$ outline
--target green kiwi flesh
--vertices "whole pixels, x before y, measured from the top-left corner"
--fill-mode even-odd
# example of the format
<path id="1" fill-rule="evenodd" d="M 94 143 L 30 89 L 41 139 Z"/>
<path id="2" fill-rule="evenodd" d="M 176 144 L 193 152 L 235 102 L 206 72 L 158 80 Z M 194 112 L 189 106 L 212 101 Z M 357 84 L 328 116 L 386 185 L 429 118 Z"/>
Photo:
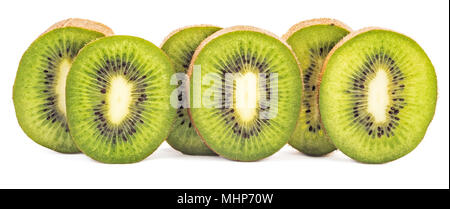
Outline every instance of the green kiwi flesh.
<path id="1" fill-rule="evenodd" d="M 164 140 L 168 135 L 174 119 L 176 110 L 170 106 L 170 94 L 175 88 L 168 82 L 174 73 L 173 65 L 165 53 L 152 43 L 140 38 L 129 36 L 111 36 L 94 41 L 83 48 L 73 63 L 67 79 L 66 96 L 67 114 L 72 137 L 74 141 L 83 153 L 98 161 L 106 163 L 133 163 L 143 160 L 153 152 Z"/>
<path id="2" fill-rule="evenodd" d="M 201 76 L 203 80 L 200 84 L 202 96 L 200 100 L 191 93 L 191 106 L 188 110 L 195 127 L 207 146 L 223 157 L 234 160 L 243 161 L 256 161 L 272 155 L 286 144 L 295 127 L 300 107 L 300 101 L 302 90 L 300 69 L 294 54 L 286 44 L 275 36 L 257 28 L 245 26 L 235 26 L 217 32 L 209 37 L 197 48 L 189 69 L 191 92 L 197 88 L 194 67 L 201 67 Z M 238 92 L 247 92 L 249 97 L 256 98 L 263 97 L 261 92 L 265 92 L 266 99 L 278 97 L 278 99 L 272 99 L 264 106 L 257 105 L 247 110 L 237 108 Z M 253 86 L 238 85 L 238 80 L 230 84 L 223 80 L 226 73 L 235 73 L 242 82 L 262 82 L 257 74 L 262 73 L 268 78 L 265 85 L 255 85 L 256 91 L 249 91 Z M 233 98 L 233 104 L 227 107 L 225 103 L 225 97 L 211 99 L 205 99 L 205 95 L 211 90 L 224 96 L 227 88 L 232 89 Z M 218 76 L 218 82 L 213 84 L 204 80 L 209 75 Z M 275 117 L 260 117 L 262 112 L 270 114 Z M 195 102 L 202 101 L 200 108 L 195 106 Z M 278 74 L 277 82 L 273 79 L 272 74 Z M 278 90 L 272 91 L 277 86 Z"/>
<path id="3" fill-rule="evenodd" d="M 174 64 L 175 70 L 177 72 L 186 73 L 187 71 L 193 55 L 196 49 L 204 39 L 215 32 L 221 29 L 221 28 L 213 26 L 200 25 L 198 26 L 194 26 L 186 27 L 176 31 L 167 38 L 162 45 L 161 49 L 170 57 Z M 217 155 L 207 147 L 202 141 L 195 130 L 188 115 L 186 107 L 181 104 L 177 112 L 177 116 L 170 134 L 166 140 L 171 147 L 185 154 L 194 155 Z M 181 99 L 181 91 L 179 95 Z"/>
<path id="4" fill-rule="evenodd" d="M 335 46 L 325 63 L 320 85 L 319 100 L 319 107 L 323 123 L 327 133 L 337 148 L 350 157 L 358 161 L 368 163 L 383 163 L 395 160 L 411 152 L 421 141 L 425 134 L 426 130 L 434 115 L 437 96 L 437 85 L 434 67 L 422 48 L 410 38 L 396 32 L 375 28 L 367 28 L 350 34 Z"/>
<path id="5" fill-rule="evenodd" d="M 290 35 L 285 38 L 287 43 L 291 46 L 297 57 L 303 72 L 303 92 L 301 111 L 296 128 L 289 142 L 292 147 L 308 155 L 319 156 L 326 154 L 335 150 L 336 148 L 327 136 L 321 123 L 318 104 L 318 91 L 319 75 L 326 57 L 336 43 L 349 33 L 350 29 L 337 21 L 332 19 L 316 19 L 308 21 L 302 22 L 297 25 L 302 27 L 293 27 Z"/>
<path id="6" fill-rule="evenodd" d="M 71 139 L 66 118 L 65 93 L 65 83 L 67 74 L 73 61 L 80 49 L 93 40 L 105 36 L 102 33 L 77 27 L 65 27 L 52 30 L 42 35 L 32 43 L 23 56 L 20 62 L 13 89 L 13 99 L 17 118 L 20 125 L 24 132 L 33 140 L 37 143 L 43 146 L 56 151 L 64 153 L 75 153 L 79 151 Z"/>

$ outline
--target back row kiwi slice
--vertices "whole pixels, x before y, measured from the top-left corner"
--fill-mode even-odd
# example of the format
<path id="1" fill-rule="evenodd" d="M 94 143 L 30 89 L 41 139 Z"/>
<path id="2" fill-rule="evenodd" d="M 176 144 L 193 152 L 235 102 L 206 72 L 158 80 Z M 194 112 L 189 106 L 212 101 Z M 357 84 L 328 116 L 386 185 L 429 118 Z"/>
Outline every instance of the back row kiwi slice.
<path id="1" fill-rule="evenodd" d="M 294 129 L 298 118 L 302 89 L 301 72 L 295 56 L 288 45 L 283 41 L 268 32 L 257 28 L 246 26 L 235 26 L 217 32 L 205 39 L 195 51 L 188 72 L 190 78 L 191 106 L 188 111 L 196 129 L 206 144 L 215 152 L 226 158 L 241 161 L 255 161 L 270 156 L 286 144 Z"/>
<path id="2" fill-rule="evenodd" d="M 68 153 L 80 152 L 70 138 L 66 117 L 65 92 L 66 78 L 73 61 L 81 48 L 91 41 L 105 36 L 113 34 L 112 30 L 106 26 L 102 24 L 88 20 L 72 18 L 57 23 L 52 26 L 31 44 L 24 54 L 20 62 L 13 89 L 13 99 L 18 121 L 24 132 L 34 141 L 43 146 L 59 152 Z"/>
<path id="3" fill-rule="evenodd" d="M 171 59 L 173 61 L 176 72 L 182 73 L 186 73 L 187 71 L 193 55 L 196 49 L 205 38 L 222 28 L 209 25 L 196 25 L 194 26 L 189 26 L 176 30 L 167 36 L 163 42 L 161 48 Z M 196 132 L 187 113 L 187 107 L 184 107 L 180 100 L 177 111 L 177 116 L 174 125 L 170 134 L 166 140 L 173 148 L 185 154 L 196 155 L 215 155 L 215 153 L 206 146 Z M 183 88 L 180 88 L 180 91 L 178 95 L 178 100 L 182 99 Z"/>
<path id="4" fill-rule="evenodd" d="M 141 161 L 153 152 L 164 140 L 168 135 L 175 117 L 176 110 L 170 106 L 170 95 L 175 88 L 169 81 L 171 76 L 175 73 L 172 63 L 164 52 L 150 42 L 140 38 L 129 36 L 110 36 L 95 41 L 85 46 L 80 52 L 73 63 L 67 79 L 66 95 L 67 115 L 72 136 L 74 141 L 81 151 L 90 157 L 98 161 L 108 163 L 131 163 Z"/>
<path id="5" fill-rule="evenodd" d="M 437 96 L 437 85 L 434 67 L 422 48 L 411 38 L 393 31 L 376 28 L 367 28 L 352 33 L 339 42 L 330 53 L 325 62 L 321 78 L 319 97 L 319 106 L 324 126 L 329 136 L 338 149 L 350 157 L 358 161 L 368 163 L 384 163 L 400 158 L 413 150 L 421 141 L 425 134 L 426 130 L 434 115 Z"/>
<path id="6" fill-rule="evenodd" d="M 290 29 L 283 37 L 292 48 L 298 58 L 303 74 L 303 88 L 304 92 L 302 98 L 300 114 L 296 128 L 289 142 L 291 146 L 308 155 L 317 156 L 323 155 L 335 150 L 336 148 L 327 136 L 321 123 L 318 102 L 318 88 L 319 76 L 324 60 L 336 43 L 349 33 L 351 29 L 343 23 L 334 19 L 323 18 L 319 19 L 314 19 L 301 22 L 291 27 Z"/>

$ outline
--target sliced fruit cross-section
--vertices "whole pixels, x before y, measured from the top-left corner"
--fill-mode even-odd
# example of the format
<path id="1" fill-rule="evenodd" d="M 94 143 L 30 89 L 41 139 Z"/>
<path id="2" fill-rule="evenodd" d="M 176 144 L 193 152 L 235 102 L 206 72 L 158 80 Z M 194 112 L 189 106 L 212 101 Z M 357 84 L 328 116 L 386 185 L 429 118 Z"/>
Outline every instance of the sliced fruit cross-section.
<path id="1" fill-rule="evenodd" d="M 303 77 L 304 93 L 302 99 L 302 105 L 298 123 L 293 135 L 289 142 L 290 145 L 302 152 L 309 155 L 318 156 L 326 154 L 336 149 L 326 134 L 321 122 L 318 104 L 318 90 L 319 77 L 325 58 L 337 42 L 349 33 L 351 29 L 340 21 L 332 19 L 323 18 L 321 19 L 314 19 L 301 22 L 293 26 L 283 37 L 292 48 L 297 56 L 303 71 Z"/>
<path id="2" fill-rule="evenodd" d="M 254 161 L 270 156 L 286 144 L 295 127 L 300 107 L 300 101 L 302 90 L 300 70 L 294 54 L 286 44 L 275 36 L 263 30 L 246 26 L 237 26 L 221 30 L 208 37 L 196 50 L 188 73 L 191 79 L 191 92 L 192 103 L 189 112 L 196 128 L 203 139 L 210 148 L 220 155 L 230 159 L 242 161 Z M 200 89 L 201 95 L 195 91 Z M 200 107 L 195 104 L 201 102 Z"/>
<path id="3" fill-rule="evenodd" d="M 41 145 L 56 151 L 66 153 L 75 153 L 79 151 L 73 142 L 69 134 L 69 129 L 67 125 L 66 114 L 65 94 L 66 78 L 72 64 L 80 49 L 90 42 L 103 36 L 112 34 L 112 30 L 105 26 L 99 23 L 87 20 L 79 19 L 67 19 L 52 26 L 48 30 L 32 43 L 23 56 L 20 63 L 13 89 L 13 97 L 16 114 L 19 124 L 27 135 L 33 140 Z"/>
<path id="4" fill-rule="evenodd" d="M 421 47 L 414 41 L 408 37 L 392 31 L 375 28 L 367 28 L 350 34 L 335 46 L 325 62 L 320 87 L 319 107 L 323 123 L 330 137 L 337 148 L 355 160 L 370 163 L 382 163 L 398 159 L 411 151 L 420 143 L 433 116 L 435 111 L 437 92 L 436 76 L 433 65 Z"/>
<path id="5" fill-rule="evenodd" d="M 67 80 L 66 96 L 69 125 L 73 139 L 82 152 L 96 160 L 108 163 L 131 163 L 139 161 L 151 154 L 163 141 L 167 137 L 175 115 L 175 109 L 170 106 L 170 95 L 175 88 L 168 82 L 174 73 L 173 66 L 168 57 L 157 47 L 151 43 L 140 38 L 128 36 L 112 36 L 97 40 L 86 46 L 79 54 L 73 64 Z"/>
<path id="6" fill-rule="evenodd" d="M 187 71 L 193 55 L 196 49 L 205 38 L 222 28 L 209 25 L 197 25 L 195 26 L 190 26 L 176 30 L 170 34 L 162 44 L 161 48 L 171 59 L 174 63 L 176 71 L 180 73 L 186 73 Z M 183 97 L 184 88 L 180 85 L 178 97 L 180 103 L 177 112 L 177 117 L 172 130 L 166 141 L 175 149 L 185 154 L 196 155 L 215 155 L 215 153 L 206 146 L 196 132 L 187 113 L 187 107 L 184 107 L 181 100 L 187 97 Z M 188 82 L 185 79 L 184 82 Z"/>

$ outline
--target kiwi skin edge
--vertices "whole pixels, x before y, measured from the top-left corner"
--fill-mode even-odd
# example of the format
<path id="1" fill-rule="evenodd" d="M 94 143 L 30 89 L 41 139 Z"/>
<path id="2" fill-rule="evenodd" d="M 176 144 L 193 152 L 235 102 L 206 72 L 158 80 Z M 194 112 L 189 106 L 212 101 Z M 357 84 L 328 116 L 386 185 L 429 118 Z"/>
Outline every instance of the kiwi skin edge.
<path id="1" fill-rule="evenodd" d="M 282 37 L 282 39 L 286 41 L 295 33 L 300 30 L 311 26 L 322 25 L 330 25 L 339 27 L 344 29 L 348 31 L 350 35 L 353 31 L 349 26 L 342 22 L 336 19 L 328 18 L 316 18 L 314 19 L 313 19 L 302 21 L 292 26 Z M 304 153 L 305 155 L 316 157 L 325 156 L 336 150 L 336 148 L 332 151 L 324 154 L 320 154 Z M 319 73 L 319 77 L 317 83 L 317 88 L 319 88 L 321 78 L 325 64 L 325 60 Z M 319 116 L 319 123 L 320 123 L 322 127 L 324 127 L 322 122 L 319 107 L 319 103 L 317 102 L 316 106 Z M 330 143 L 334 145 L 327 133 L 325 127 L 323 131 L 329 142 Z M 316 96 L 316 101 L 319 101 L 319 91 L 317 91 Z M 330 53 L 331 54 L 331 50 L 327 56 L 327 58 Z M 303 74 L 302 76 L 302 82 L 303 82 Z M 345 38 L 345 37 L 341 39 L 341 40 Z M 302 87 L 303 87 L 303 83 L 302 83 Z"/>
<path id="2" fill-rule="evenodd" d="M 294 57 L 296 62 L 299 69 L 300 79 L 302 83 L 301 87 L 303 92 L 304 89 L 303 84 L 303 80 L 301 79 L 303 76 L 303 72 L 297 58 L 290 45 L 286 41 L 274 34 L 266 30 L 254 27 L 252 26 L 238 25 L 222 29 L 214 33 L 201 42 L 202 43 L 198 46 L 193 55 L 187 73 L 188 77 L 187 82 L 190 83 L 191 78 L 194 68 L 194 64 L 199 54 L 204 47 L 212 40 L 224 34 L 236 31 L 250 31 L 262 33 L 266 35 L 270 36 L 278 40 L 282 43 L 287 47 Z M 224 157 L 212 149 L 206 142 L 196 126 L 195 121 L 193 121 L 192 115 L 190 109 L 191 108 L 187 108 L 187 112 L 194 128 L 197 133 L 205 145 L 219 156 Z M 186 92 L 190 92 L 190 85 L 186 85 Z M 244 161 L 235 159 L 231 159 L 234 161 L 243 162 L 253 162 L 251 161 Z M 296 122 L 298 124 L 298 117 Z M 263 160 L 260 159 L 256 161 Z M 292 135 L 293 133 L 289 134 Z"/>
<path id="3" fill-rule="evenodd" d="M 356 36 L 363 33 L 374 30 L 379 30 L 388 31 L 400 34 L 405 37 L 418 44 L 415 40 L 410 37 L 396 31 L 379 27 L 366 27 L 355 31 L 353 31 L 342 39 L 334 46 L 325 59 L 321 71 L 319 75 L 318 84 L 317 83 L 319 95 L 320 95 L 320 87 L 322 80 L 323 75 L 325 71 L 327 65 L 331 57 L 337 49 L 341 47 L 342 45 Z M 367 162 L 351 158 L 357 162 L 365 164 L 369 163 L 370 164 L 378 164 L 380 163 L 372 162 Z M 437 79 L 436 80 L 436 86 L 437 90 L 436 95 L 436 100 L 438 100 L 439 96 L 438 86 Z M 434 117 L 436 113 L 436 111 L 434 111 L 429 124 L 428 124 L 426 129 L 429 129 L 428 128 Z M 393 160 L 384 162 L 381 164 L 388 163 L 399 159 L 393 159 Z M 403 157 L 412 152 L 415 148 L 414 148 L 404 155 L 403 156 Z M 429 59 L 428 55 L 424 52 L 425 56 Z M 326 134 L 326 129 L 324 129 L 324 130 Z M 417 143 L 416 147 L 419 145 Z M 320 116 L 320 120 L 322 120 L 321 118 Z"/>
<path id="4" fill-rule="evenodd" d="M 159 47 L 159 48 L 163 48 L 162 47 L 167 41 L 168 40 L 174 35 L 181 31 L 182 31 L 186 29 L 198 27 L 215 27 L 220 28 L 222 27 L 210 24 L 198 24 L 194 25 L 188 25 L 183 27 L 177 28 L 179 29 L 174 30 L 167 35 L 161 43 Z"/>
<path id="5" fill-rule="evenodd" d="M 90 20 L 78 18 L 69 18 L 64 20 L 63 20 L 56 23 L 49 27 L 45 32 L 41 34 L 41 36 L 55 29 L 67 27 L 76 27 L 85 29 L 98 32 L 103 34 L 106 36 L 110 36 L 114 35 L 114 33 L 111 28 L 101 23 Z"/>
<path id="6" fill-rule="evenodd" d="M 294 25 L 289 29 L 287 33 L 285 33 L 282 37 L 283 40 L 286 40 L 296 32 L 298 32 L 297 31 L 310 26 L 319 25 L 334 25 L 342 28 L 347 30 L 347 31 L 351 32 L 353 31 L 349 26 L 342 22 L 338 20 L 329 18 L 315 18 L 317 19 L 312 19 L 300 22 Z"/>

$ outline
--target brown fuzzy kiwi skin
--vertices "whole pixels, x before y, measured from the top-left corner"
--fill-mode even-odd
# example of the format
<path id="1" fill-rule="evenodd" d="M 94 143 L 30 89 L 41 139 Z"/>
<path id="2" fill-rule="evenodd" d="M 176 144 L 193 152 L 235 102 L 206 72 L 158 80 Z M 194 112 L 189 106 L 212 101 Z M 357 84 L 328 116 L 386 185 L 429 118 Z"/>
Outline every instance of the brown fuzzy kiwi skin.
<path id="1" fill-rule="evenodd" d="M 314 19 L 313 19 L 302 21 L 292 26 L 282 37 L 282 39 L 286 41 L 295 33 L 300 30 L 311 26 L 322 25 L 327 25 L 336 26 L 344 29 L 348 31 L 350 35 L 353 31 L 349 26 L 348 26 L 344 23 L 336 19 L 328 18 L 316 18 Z M 339 43 L 348 36 L 349 35 L 347 35 L 338 42 L 328 54 L 324 63 L 322 66 L 321 71 L 320 70 L 317 85 L 319 90 L 320 88 L 320 84 L 324 69 L 325 63 L 328 62 L 328 56 L 334 52 L 333 50 L 338 44 Z M 317 108 L 319 116 L 319 122 L 324 128 L 319 108 L 319 103 L 317 102 L 316 108 Z M 327 133 L 326 129 L 322 129 L 329 142 L 333 144 Z M 315 93 L 316 101 L 319 101 L 319 91 L 318 90 L 316 94 Z M 325 156 L 331 153 L 333 152 L 331 152 L 324 155 L 318 155 L 321 156 Z M 309 155 L 312 156 L 317 156 L 315 155 Z M 302 81 L 303 83 L 303 78 Z"/>
<path id="2" fill-rule="evenodd" d="M 346 30 L 352 33 L 352 29 L 344 23 L 336 19 L 328 18 L 315 18 L 317 19 L 312 19 L 300 22 L 294 25 L 289 29 L 287 33 L 285 33 L 282 37 L 282 39 L 286 41 L 295 33 L 300 30 L 310 26 L 321 25 L 326 25 L 337 26 Z"/>
<path id="3" fill-rule="evenodd" d="M 112 29 L 105 25 L 101 23 L 86 19 L 76 18 L 69 18 L 64 20 L 63 20 L 56 23 L 49 27 L 45 32 L 41 34 L 41 36 L 55 29 L 67 27 L 76 27 L 98 32 L 103 34 L 106 36 L 110 36 L 114 35 L 114 33 Z"/>
<path id="4" fill-rule="evenodd" d="M 185 30 L 186 29 L 194 28 L 209 27 L 213 27 L 222 28 L 220 27 L 215 25 L 207 24 L 198 24 L 194 25 L 190 25 L 178 28 L 179 29 L 174 30 L 167 35 L 161 43 L 159 47 L 160 48 L 162 48 L 165 43 L 174 35 L 181 31 Z"/>
<path id="5" fill-rule="evenodd" d="M 262 33 L 269 36 L 273 37 L 281 42 L 289 49 L 291 53 L 294 57 L 296 62 L 299 69 L 300 77 L 301 78 L 303 77 L 302 72 L 303 72 L 297 58 L 290 45 L 286 41 L 269 31 L 251 26 L 242 25 L 234 26 L 222 29 L 214 33 L 201 42 L 202 43 L 198 46 L 193 55 L 187 73 L 188 77 L 187 82 L 190 84 L 195 62 L 199 54 L 202 50 L 209 42 L 218 37 L 225 34 L 238 31 L 249 31 Z M 190 108 L 187 108 L 188 115 L 196 132 L 200 137 L 203 142 L 207 147 L 218 155 L 223 157 L 225 157 L 213 150 L 206 142 L 204 138 L 197 128 L 194 120 L 193 120 Z M 185 85 L 187 86 L 186 90 L 188 96 L 190 93 L 190 85 Z M 242 162 L 255 162 L 253 161 L 243 161 L 235 159 L 230 159 L 232 160 Z M 304 80 L 300 79 L 302 83 L 302 93 L 303 91 L 303 81 Z M 256 161 L 263 160 L 260 159 Z M 298 118 L 297 121 L 298 124 Z"/>
<path id="6" fill-rule="evenodd" d="M 356 36 L 373 30 L 380 30 L 394 32 L 400 34 L 416 43 L 416 44 L 418 43 L 411 38 L 412 37 L 407 36 L 402 33 L 397 32 L 393 30 L 383 28 L 379 27 L 366 27 L 352 32 L 339 41 L 332 49 L 327 56 L 322 67 L 321 71 L 319 75 L 318 85 L 318 90 L 319 94 L 317 95 L 320 95 L 320 87 L 325 70 L 330 59 L 336 50 L 337 50 L 344 44 Z M 359 161 L 356 159 L 354 159 L 355 161 L 360 163 L 367 164 L 366 162 Z M 437 92 L 436 99 L 438 99 L 439 95 L 438 96 L 439 92 L 437 88 Z M 432 119 L 433 119 L 436 113 L 436 110 L 433 114 Z M 437 81 L 438 82 L 436 79 L 436 85 L 438 89 Z M 321 120 L 321 116 L 319 121 L 323 124 Z M 395 160 L 390 160 L 392 161 L 384 162 L 387 163 Z M 429 59 L 425 52 L 424 54 L 427 56 L 428 60 Z M 319 115 L 320 113 L 320 107 L 319 109 Z M 324 130 L 326 134 L 326 129 L 324 129 Z"/>

